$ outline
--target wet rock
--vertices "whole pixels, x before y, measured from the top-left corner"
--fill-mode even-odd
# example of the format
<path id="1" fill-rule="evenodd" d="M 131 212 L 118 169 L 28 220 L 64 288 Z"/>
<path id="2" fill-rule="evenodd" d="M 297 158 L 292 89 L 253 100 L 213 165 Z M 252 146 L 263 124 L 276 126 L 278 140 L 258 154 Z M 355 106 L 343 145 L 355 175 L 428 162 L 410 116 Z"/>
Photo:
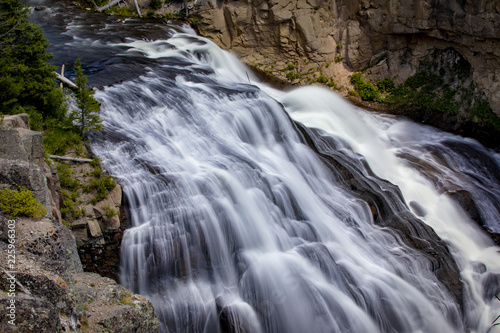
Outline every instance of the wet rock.
<path id="1" fill-rule="evenodd" d="M 494 299 L 496 295 L 497 296 L 500 296 L 500 274 L 498 274 L 491 272 L 487 272 L 482 278 L 483 291 L 483 295 L 484 299 Z"/>
<path id="2" fill-rule="evenodd" d="M 374 222 L 379 225 L 389 228 L 393 232 L 408 246 L 416 250 L 428 260 L 436 277 L 450 293 L 456 302 L 461 307 L 463 298 L 463 286 L 458 268 L 445 242 L 440 239 L 433 229 L 414 216 L 403 203 L 401 191 L 396 186 L 375 176 L 366 165 L 353 163 L 336 149 L 336 145 L 331 138 L 321 136 L 316 130 L 306 128 L 297 123 L 295 124 L 306 142 L 324 161 L 330 168 L 335 178 L 343 180 L 346 189 L 358 194 L 360 198 L 368 204 L 372 211 Z M 365 172 L 370 173 L 370 177 L 366 177 Z"/>
<path id="3" fill-rule="evenodd" d="M 226 333 L 249 333 L 261 331 L 258 319 L 250 306 L 242 301 L 235 301 L 234 297 L 221 295 L 215 299 L 221 332 Z"/>

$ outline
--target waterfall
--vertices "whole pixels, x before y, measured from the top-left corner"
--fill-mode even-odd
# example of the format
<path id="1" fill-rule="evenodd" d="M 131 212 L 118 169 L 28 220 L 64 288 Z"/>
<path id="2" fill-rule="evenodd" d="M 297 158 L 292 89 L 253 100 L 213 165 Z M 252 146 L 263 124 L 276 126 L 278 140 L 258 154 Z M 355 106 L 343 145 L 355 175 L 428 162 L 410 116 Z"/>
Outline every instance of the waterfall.
<path id="1" fill-rule="evenodd" d="M 122 184 L 132 225 L 123 237 L 121 277 L 125 286 L 144 295 L 153 302 L 164 332 L 429 332 L 486 331 L 500 308 L 493 298 L 499 287 L 500 262 L 497 249 L 488 237 L 434 181 L 462 187 L 469 183 L 452 164 L 455 159 L 447 155 L 448 162 L 444 164 L 426 148 L 439 146 L 438 140 L 458 143 L 484 151 L 478 144 L 395 118 L 364 113 L 332 93 L 317 87 L 308 87 L 286 92 L 277 91 L 260 82 L 236 59 L 203 38 L 177 32 L 168 40 L 135 40 L 114 45 L 126 50 L 120 56 L 159 61 L 159 65 L 146 69 L 140 77 L 102 88 L 96 96 L 102 103 L 103 132 L 94 140 L 93 148 L 108 169 Z M 460 269 L 466 302 L 462 306 L 446 283 L 437 278 L 435 264 L 425 253 L 409 246 L 400 234 L 376 222 L 372 206 L 357 193 L 350 191 L 321 155 L 307 144 L 307 140 L 288 114 L 295 120 L 314 128 L 317 136 L 334 143 L 337 151 L 376 187 L 393 192 L 390 198 L 403 198 L 389 205 L 395 215 L 419 217 L 445 241 Z M 430 164 L 436 172 L 426 177 L 423 171 L 411 165 L 411 156 Z M 483 196 L 488 196 L 484 186 L 494 184 L 492 203 L 498 203 L 498 182 L 483 184 Z M 431 234 L 419 220 L 417 234 Z M 489 160 L 498 170 L 498 156 L 492 155 Z M 469 178 L 483 177 L 471 169 Z M 498 218 L 498 212 L 490 209 L 489 214 Z M 488 216 L 486 204 L 479 210 Z M 400 192 L 383 178 L 400 187 Z"/>
<path id="2" fill-rule="evenodd" d="M 490 232 L 500 233 L 500 197 L 500 155 L 483 147 L 472 140 L 463 138 L 389 116 L 363 112 L 330 93 L 313 88 L 303 88 L 288 94 L 282 94 L 278 99 L 285 104 L 293 119 L 346 140 L 354 152 L 362 155 L 375 174 L 396 184 L 401 190 L 406 204 L 448 244 L 460 269 L 465 286 L 464 306 L 466 321 L 470 329 L 485 332 L 489 329 L 492 321 L 498 314 L 498 300 L 494 298 L 499 289 L 500 254 L 490 237 L 470 217 L 465 210 L 477 205 L 477 214 Z M 472 196 L 463 207 L 453 198 L 465 192 Z"/>
<path id="3" fill-rule="evenodd" d="M 484 230 L 500 234 L 500 155 L 471 141 L 397 118 L 361 111 L 333 93 L 318 87 L 305 87 L 285 92 L 271 88 L 260 81 L 236 58 L 190 30 L 153 21 L 126 20 L 124 24 L 94 13 L 67 14 L 70 9 L 53 6 L 45 11 L 33 12 L 32 18 L 42 24 L 58 64 L 68 64 L 81 56 L 91 83 L 99 88 L 96 97 L 102 104 L 103 131 L 93 137 L 92 148 L 107 169 L 122 185 L 131 227 L 125 232 L 121 249 L 121 283 L 152 301 L 164 332 L 496 332 L 491 323 L 500 312 L 500 302 L 494 298 L 500 289 L 499 249 Z M 44 6 L 46 0 L 33 0 Z"/>

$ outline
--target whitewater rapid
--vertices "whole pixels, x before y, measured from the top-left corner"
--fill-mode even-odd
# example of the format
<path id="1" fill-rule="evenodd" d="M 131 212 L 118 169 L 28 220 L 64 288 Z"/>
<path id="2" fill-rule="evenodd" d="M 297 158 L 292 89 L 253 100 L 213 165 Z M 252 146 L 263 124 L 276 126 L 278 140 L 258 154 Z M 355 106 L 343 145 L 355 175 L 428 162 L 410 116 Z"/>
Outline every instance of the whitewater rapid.
<path id="1" fill-rule="evenodd" d="M 169 40 L 136 40 L 112 45 L 126 50 L 121 57 L 162 60 L 160 66 L 149 68 L 138 78 L 101 89 L 95 96 L 102 102 L 103 134 L 92 146 L 108 169 L 122 184 L 133 226 L 125 233 L 122 245 L 122 284 L 146 296 L 153 302 L 164 332 L 212 332 L 230 330 L 240 332 L 454 332 L 467 330 L 486 332 L 500 308 L 494 297 L 486 300 L 484 279 L 500 273 L 498 248 L 446 193 L 442 193 L 401 155 L 422 157 L 421 148 L 440 139 L 465 140 L 395 118 L 369 114 L 354 107 L 335 94 L 319 87 L 305 87 L 286 92 L 278 91 L 258 81 L 244 65 L 209 41 L 191 34 L 176 33 Z M 339 185 L 322 161 L 301 139 L 284 110 L 295 120 L 308 126 L 321 129 L 344 144 L 341 151 L 353 159 L 364 159 L 376 175 L 399 186 L 406 204 L 448 244 L 464 280 L 465 320 L 461 314 L 461 308 L 433 273 L 426 258 L 400 241 L 396 235 L 374 223 L 369 205 Z M 431 156 L 424 159 L 452 181 L 456 170 L 448 171 Z"/>

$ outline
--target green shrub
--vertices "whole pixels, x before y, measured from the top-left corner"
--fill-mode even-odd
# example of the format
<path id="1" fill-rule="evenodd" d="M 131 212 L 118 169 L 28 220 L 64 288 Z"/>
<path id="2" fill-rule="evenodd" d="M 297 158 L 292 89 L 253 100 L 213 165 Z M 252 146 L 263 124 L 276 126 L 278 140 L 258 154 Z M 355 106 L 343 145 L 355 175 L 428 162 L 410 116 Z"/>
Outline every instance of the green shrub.
<path id="1" fill-rule="evenodd" d="M 286 78 L 291 80 L 296 79 L 300 78 L 299 77 L 299 74 L 292 71 L 290 71 L 286 74 Z"/>
<path id="2" fill-rule="evenodd" d="M 96 179 L 92 182 L 91 189 L 96 190 L 96 194 L 95 197 L 91 199 L 91 203 L 94 205 L 98 202 L 99 202 L 107 198 L 107 194 L 112 190 L 115 188 L 116 184 L 112 177 L 107 175 L 103 177 Z"/>
<path id="3" fill-rule="evenodd" d="M 102 207 L 105 211 L 106 216 L 109 218 L 111 218 L 118 215 L 118 212 L 108 204 L 109 205 L 102 206 Z"/>
<path id="4" fill-rule="evenodd" d="M 150 3 L 151 8 L 155 10 L 160 9 L 162 7 L 163 3 L 163 1 L 161 0 L 151 0 Z"/>
<path id="5" fill-rule="evenodd" d="M 459 105 L 455 99 L 457 90 L 451 89 L 449 85 L 445 83 L 444 79 L 436 73 L 431 71 L 422 70 L 407 79 L 404 83 L 393 89 L 388 100 L 395 108 L 404 108 L 414 110 L 425 110 L 453 115 L 458 113 Z"/>
<path id="6" fill-rule="evenodd" d="M 342 60 L 341 56 L 339 55 L 338 54 L 335 58 L 335 61 L 336 63 L 340 63 Z"/>
<path id="7" fill-rule="evenodd" d="M 82 208 L 78 208 L 77 196 L 77 192 L 71 192 L 67 190 L 63 189 L 62 192 L 63 200 L 63 204 L 61 208 L 61 215 L 67 220 L 73 220 L 85 215 L 85 210 Z"/>
<path id="8" fill-rule="evenodd" d="M 98 178 L 100 177 L 102 173 L 102 168 L 101 170 L 100 166 L 96 166 L 92 172 L 91 173 L 92 176 Z"/>
<path id="9" fill-rule="evenodd" d="M 39 218 L 46 214 L 47 214 L 47 209 L 40 203 L 36 199 L 31 191 L 23 187 L 19 187 L 18 191 L 8 189 L 0 190 L 0 209 L 10 218 L 14 218 L 17 216 L 21 215 L 35 218 Z"/>
<path id="10" fill-rule="evenodd" d="M 500 119 L 491 109 L 487 101 L 476 99 L 474 101 L 474 106 L 471 112 L 470 116 L 472 121 L 481 125 L 491 124 L 496 130 L 500 130 Z"/>
<path id="11" fill-rule="evenodd" d="M 74 175 L 69 165 L 65 163 L 58 162 L 56 163 L 57 171 L 61 187 L 68 189 L 71 191 L 76 191 L 79 187 L 80 185 L 78 180 L 74 179 Z"/>
<path id="12" fill-rule="evenodd" d="M 137 16 L 137 15 L 134 9 L 129 7 L 122 7 L 114 6 L 104 11 L 108 14 L 119 16 L 128 17 L 133 17 Z"/>
<path id="13" fill-rule="evenodd" d="M 359 94 L 362 99 L 368 101 L 378 101 L 380 97 L 380 93 L 377 87 L 371 83 L 365 82 L 360 73 L 354 73 L 351 77 L 351 82 L 354 86 L 355 89 Z"/>
<path id="14" fill-rule="evenodd" d="M 74 145 L 81 141 L 79 134 L 75 132 L 58 128 L 50 128 L 45 131 L 45 135 L 43 139 L 45 149 L 49 154 L 58 155 L 63 155 Z"/>
<path id="15" fill-rule="evenodd" d="M 94 168 L 100 165 L 100 159 L 98 157 L 94 157 L 90 163 Z"/>
<path id="16" fill-rule="evenodd" d="M 333 78 L 330 78 L 330 81 L 326 84 L 331 88 L 337 89 L 337 85 L 335 81 L 334 82 Z"/>
<path id="17" fill-rule="evenodd" d="M 320 75 L 317 80 L 318 83 L 325 84 L 328 82 L 328 78 L 323 75 Z"/>
<path id="18" fill-rule="evenodd" d="M 168 20 L 171 19 L 180 19 L 185 15 L 183 14 L 173 13 L 167 12 L 166 14 L 165 12 L 164 19 Z"/>
<path id="19" fill-rule="evenodd" d="M 384 78 L 386 79 L 377 82 L 377 88 L 382 92 L 391 92 L 395 87 L 394 82 L 389 78 Z"/>
<path id="20" fill-rule="evenodd" d="M 362 78 L 361 73 L 353 73 L 350 78 L 350 82 L 355 86 L 360 83 L 365 81 Z"/>

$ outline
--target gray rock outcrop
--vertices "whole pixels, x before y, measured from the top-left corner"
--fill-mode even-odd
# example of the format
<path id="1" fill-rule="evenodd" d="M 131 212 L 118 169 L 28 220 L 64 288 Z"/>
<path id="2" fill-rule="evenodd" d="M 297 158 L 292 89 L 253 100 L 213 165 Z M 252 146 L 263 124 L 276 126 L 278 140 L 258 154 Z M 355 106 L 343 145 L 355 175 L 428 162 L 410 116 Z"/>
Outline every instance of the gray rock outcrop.
<path id="1" fill-rule="evenodd" d="M 0 183 L 5 187 L 10 187 L 17 190 L 17 186 L 25 187 L 33 192 L 36 199 L 47 209 L 48 217 L 53 217 L 52 206 L 52 199 L 51 192 L 47 184 L 47 178 L 45 174 L 45 166 L 43 142 L 41 133 L 29 130 L 28 116 L 24 114 L 8 116 L 4 116 L 4 125 L 0 125 Z"/>
<path id="2" fill-rule="evenodd" d="M 56 170 L 54 165 L 48 166 L 45 162 L 45 154 L 41 133 L 29 130 L 28 115 L 6 116 L 0 128 L 0 188 L 15 188 L 22 186 L 33 192 L 37 200 L 47 208 L 48 213 L 42 219 L 19 217 L 15 219 L 15 233 L 15 247 L 10 243 L 8 218 L 0 211 L 0 251 L 5 254 L 0 257 L 0 288 L 5 291 L 0 294 L 0 310 L 4 315 L 0 316 L 0 332 L 61 332 L 65 331 L 88 332 L 159 332 L 159 323 L 152 305 L 146 298 L 131 292 L 114 281 L 94 273 L 85 272 L 80 259 L 74 235 L 68 227 L 61 223 L 60 209 L 62 197 Z M 105 232 L 117 231 L 120 224 L 112 219 L 107 219 L 107 224 L 100 226 L 98 221 L 96 228 Z M 7 309 L 13 299 L 15 303 L 15 326 L 10 324 Z M 119 245 L 112 254 L 103 255 L 104 258 L 115 257 L 110 267 L 117 268 Z M 121 190 L 117 186 L 116 191 L 120 192 L 111 196 L 111 203 L 121 199 Z M 14 251 L 15 262 L 7 255 L 8 251 Z M 103 261 L 97 265 L 105 265 Z M 13 287 L 15 292 L 9 293 Z M 91 257 L 89 262 L 95 259 Z"/>

